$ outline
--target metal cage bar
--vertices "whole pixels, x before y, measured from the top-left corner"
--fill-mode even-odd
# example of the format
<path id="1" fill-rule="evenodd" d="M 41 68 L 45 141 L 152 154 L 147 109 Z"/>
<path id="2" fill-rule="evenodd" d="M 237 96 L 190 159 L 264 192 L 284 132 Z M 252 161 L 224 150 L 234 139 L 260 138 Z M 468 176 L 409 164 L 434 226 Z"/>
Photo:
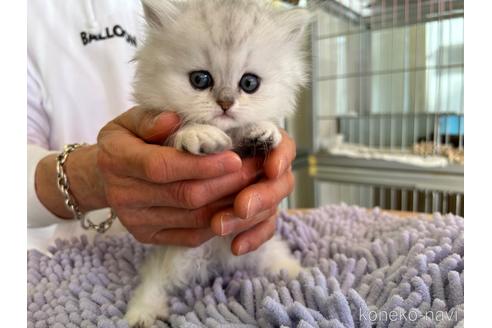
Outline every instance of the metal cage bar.
<path id="1" fill-rule="evenodd" d="M 319 19 L 313 26 L 312 41 L 313 57 L 312 91 L 313 101 L 313 149 L 318 155 L 335 135 L 342 135 L 345 143 L 393 152 L 411 152 L 415 146 L 424 142 L 432 149 L 430 154 L 437 154 L 444 145 L 464 151 L 463 72 L 463 26 L 464 0 L 373 0 L 369 8 L 361 8 L 359 0 L 324 0 L 322 4 Z M 375 165 L 373 160 L 359 161 L 356 167 L 318 162 L 316 191 L 321 192 L 323 183 L 348 183 L 363 186 L 367 189 L 345 189 L 334 198 L 347 201 L 398 209 L 430 212 L 451 210 L 458 214 L 463 214 L 463 169 L 453 167 L 451 171 L 437 168 L 430 173 L 424 168 L 412 168 L 395 164 Z M 323 195 L 317 195 L 316 200 L 323 202 Z M 346 158 L 345 163 L 354 161 Z"/>
<path id="2" fill-rule="evenodd" d="M 317 205 L 329 203 L 338 203 L 343 202 L 352 205 L 357 205 L 367 207 L 378 207 L 389 210 L 410 211 L 424 213 L 432 213 L 436 212 L 451 213 L 458 215 L 463 215 L 463 193 L 452 193 L 444 191 L 401 188 L 381 185 L 377 186 L 353 183 L 346 183 L 330 181 L 317 181 L 317 188 L 319 189 L 320 197 Z M 346 197 L 346 194 L 350 194 L 354 197 Z"/>

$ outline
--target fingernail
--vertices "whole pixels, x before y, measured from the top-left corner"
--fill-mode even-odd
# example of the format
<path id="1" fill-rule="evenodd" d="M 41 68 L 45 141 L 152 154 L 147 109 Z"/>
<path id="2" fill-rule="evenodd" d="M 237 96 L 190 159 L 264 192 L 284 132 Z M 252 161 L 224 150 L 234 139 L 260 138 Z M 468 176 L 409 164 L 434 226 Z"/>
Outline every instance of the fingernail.
<path id="1" fill-rule="evenodd" d="M 163 112 L 153 117 L 150 121 L 150 126 L 145 127 L 150 131 L 144 133 L 154 132 L 154 134 L 145 137 L 144 139 L 148 141 L 162 141 L 168 137 L 175 132 L 179 128 L 180 124 L 180 118 L 175 113 L 169 112 Z"/>
<path id="2" fill-rule="evenodd" d="M 232 154 L 226 154 L 228 155 L 222 157 L 222 159 L 220 159 L 220 163 L 223 167 L 224 173 L 232 173 L 238 171 L 242 166 L 242 162 L 240 158 L 240 157 L 235 154 L 231 155 Z"/>
<path id="3" fill-rule="evenodd" d="M 164 114 L 165 113 L 160 113 L 158 114 L 153 118 L 151 122 L 152 126 L 154 126 Z"/>
<path id="4" fill-rule="evenodd" d="M 152 126 L 155 126 L 158 121 L 163 117 L 167 116 L 167 113 L 163 112 L 164 113 L 161 113 L 155 116 L 152 121 Z"/>
<path id="5" fill-rule="evenodd" d="M 238 218 L 229 213 L 226 213 L 221 216 L 220 221 L 220 236 L 224 236 L 228 235 L 233 232 Z"/>
<path id="6" fill-rule="evenodd" d="M 246 215 L 246 219 L 250 219 L 253 216 L 257 214 L 258 210 L 260 210 L 262 206 L 262 202 L 260 197 L 258 193 L 253 193 L 248 201 L 247 206 Z"/>
<path id="7" fill-rule="evenodd" d="M 250 246 L 248 242 L 244 242 L 240 244 L 238 250 L 238 255 L 242 255 L 248 252 L 249 252 Z"/>
<path id="8" fill-rule="evenodd" d="M 267 216 L 271 216 L 270 213 L 271 213 L 271 209 L 266 209 L 268 210 L 264 210 L 258 213 L 251 218 L 253 220 L 265 219 Z"/>
<path id="9" fill-rule="evenodd" d="M 171 112 L 163 112 L 157 115 L 156 115 L 152 121 L 152 126 L 155 126 L 159 120 L 172 118 L 180 120 L 179 119 L 175 113 Z"/>
<path id="10" fill-rule="evenodd" d="M 277 178 L 278 178 L 283 174 L 284 168 L 284 164 L 285 162 L 283 158 L 281 158 L 278 163 L 277 172 Z"/>

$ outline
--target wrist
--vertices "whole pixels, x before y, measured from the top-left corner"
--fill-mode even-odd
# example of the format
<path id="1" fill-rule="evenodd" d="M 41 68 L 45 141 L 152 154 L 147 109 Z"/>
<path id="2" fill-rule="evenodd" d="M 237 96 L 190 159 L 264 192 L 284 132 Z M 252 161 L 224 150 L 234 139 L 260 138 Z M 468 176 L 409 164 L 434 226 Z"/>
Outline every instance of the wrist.
<path id="1" fill-rule="evenodd" d="M 60 218 L 69 219 L 73 217 L 72 212 L 65 206 L 63 197 L 57 186 L 56 181 L 57 177 L 56 172 L 56 155 L 48 155 L 39 161 L 36 167 L 35 176 L 35 188 L 36 194 L 39 200 L 43 205 L 47 209 L 52 213 Z"/>
<path id="2" fill-rule="evenodd" d="M 103 181 L 97 165 L 97 159 L 98 145 L 90 145 L 79 148 L 68 156 L 64 166 L 65 170 L 70 186 L 70 191 L 77 202 L 79 209 L 83 212 L 104 208 L 108 206 L 105 195 Z"/>
<path id="3" fill-rule="evenodd" d="M 79 148 L 69 155 L 65 163 L 64 168 L 70 187 L 70 191 L 78 204 L 81 211 L 84 212 L 106 207 L 107 205 L 104 191 L 104 187 L 97 168 L 97 145 L 92 145 Z M 69 219 L 73 218 L 73 213 L 66 207 L 64 197 L 57 185 L 56 162 L 56 155 L 49 155 L 42 159 L 36 167 L 35 180 L 36 193 L 40 201 L 47 209 L 60 218 Z"/>

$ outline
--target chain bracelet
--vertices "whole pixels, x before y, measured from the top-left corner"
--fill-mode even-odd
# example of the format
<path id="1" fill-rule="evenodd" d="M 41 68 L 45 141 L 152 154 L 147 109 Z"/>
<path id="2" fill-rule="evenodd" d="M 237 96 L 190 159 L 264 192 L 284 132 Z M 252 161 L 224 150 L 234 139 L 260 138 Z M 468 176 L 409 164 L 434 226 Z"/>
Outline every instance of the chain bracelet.
<path id="1" fill-rule="evenodd" d="M 67 208 L 73 213 L 75 218 L 81 222 L 81 226 L 87 230 L 93 230 L 102 233 L 106 232 L 109 229 L 116 218 L 116 215 L 111 208 L 108 218 L 104 221 L 98 224 L 93 223 L 85 214 L 81 212 L 78 205 L 70 191 L 68 179 L 64 171 L 64 165 L 70 153 L 87 144 L 69 144 L 64 146 L 64 150 L 58 155 L 56 159 L 57 181 L 58 187 L 64 197 L 64 201 Z"/>

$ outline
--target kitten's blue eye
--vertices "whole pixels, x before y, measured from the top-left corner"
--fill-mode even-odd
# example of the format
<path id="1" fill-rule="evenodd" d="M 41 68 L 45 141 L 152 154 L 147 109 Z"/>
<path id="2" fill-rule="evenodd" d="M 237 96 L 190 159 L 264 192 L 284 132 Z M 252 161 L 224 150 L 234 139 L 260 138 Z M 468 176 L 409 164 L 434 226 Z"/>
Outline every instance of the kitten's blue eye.
<path id="1" fill-rule="evenodd" d="M 252 93 L 256 92 L 260 85 L 260 78 L 253 74 L 247 73 L 242 76 L 242 77 L 239 83 L 240 88 L 246 92 L 247 93 Z"/>
<path id="2" fill-rule="evenodd" d="M 212 86 L 213 85 L 213 81 L 212 77 L 210 73 L 206 71 L 194 71 L 189 74 L 189 76 L 190 82 L 193 87 L 200 90 L 204 90 Z"/>

